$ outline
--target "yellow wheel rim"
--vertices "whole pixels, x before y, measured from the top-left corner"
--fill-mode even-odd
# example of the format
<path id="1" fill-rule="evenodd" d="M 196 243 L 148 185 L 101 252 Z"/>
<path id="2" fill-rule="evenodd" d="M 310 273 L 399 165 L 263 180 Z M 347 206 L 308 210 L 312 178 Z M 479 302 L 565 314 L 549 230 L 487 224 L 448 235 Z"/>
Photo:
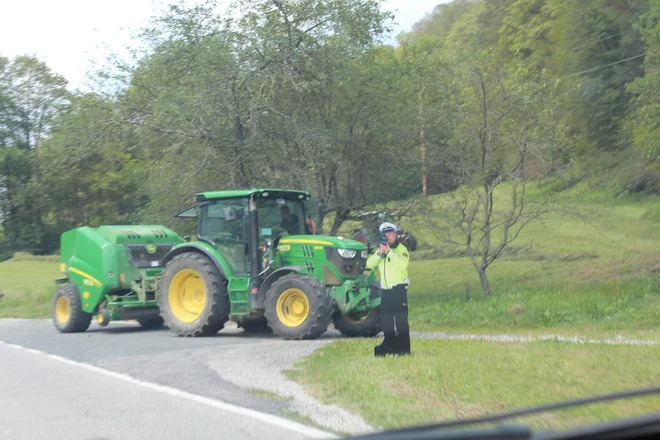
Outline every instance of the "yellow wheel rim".
<path id="1" fill-rule="evenodd" d="M 194 322 L 201 316 L 206 304 L 207 293 L 205 284 L 199 273 L 191 269 L 185 269 L 178 272 L 172 280 L 169 286 L 168 299 L 171 310 L 175 318 L 181 322 L 188 323 Z"/>
<path id="2" fill-rule="evenodd" d="M 310 308 L 307 296 L 300 289 L 286 289 L 279 297 L 277 303 L 277 316 L 281 323 L 288 327 L 297 327 L 303 323 L 306 319 L 308 317 Z"/>
<path id="3" fill-rule="evenodd" d="M 56 301 L 55 313 L 57 321 L 63 324 L 69 321 L 71 314 L 69 298 L 61 296 Z"/>
<path id="4" fill-rule="evenodd" d="M 104 318 L 102 313 L 99 313 L 97 316 L 97 321 L 99 324 L 103 324 L 104 322 Z"/>

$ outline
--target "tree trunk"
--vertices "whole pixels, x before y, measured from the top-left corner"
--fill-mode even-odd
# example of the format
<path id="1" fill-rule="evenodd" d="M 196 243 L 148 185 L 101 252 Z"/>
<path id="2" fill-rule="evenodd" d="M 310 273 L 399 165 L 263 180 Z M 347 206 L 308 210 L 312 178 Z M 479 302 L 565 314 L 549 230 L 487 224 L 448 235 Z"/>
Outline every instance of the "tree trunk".
<path id="1" fill-rule="evenodd" d="M 423 98 L 424 88 L 421 88 L 419 96 L 419 112 L 420 134 L 420 147 L 421 165 L 421 169 L 422 189 L 423 197 L 427 198 L 427 180 L 426 157 L 426 150 L 424 130 L 424 113 Z"/>
<path id="2" fill-rule="evenodd" d="M 420 137 L 421 143 L 420 147 L 421 157 L 421 166 L 422 182 L 422 186 L 423 196 L 427 198 L 427 181 L 426 158 L 426 149 L 424 133 L 424 129 L 423 126 L 420 130 Z"/>
<path id="3" fill-rule="evenodd" d="M 486 297 L 490 297 L 491 293 L 489 283 L 486 272 L 486 268 L 482 267 L 483 266 L 478 266 L 477 269 L 479 276 L 481 284 L 483 296 Z"/>
<path id="4" fill-rule="evenodd" d="M 350 213 L 350 209 L 337 208 L 336 213 L 330 233 L 331 236 L 335 236 L 345 220 Z"/>

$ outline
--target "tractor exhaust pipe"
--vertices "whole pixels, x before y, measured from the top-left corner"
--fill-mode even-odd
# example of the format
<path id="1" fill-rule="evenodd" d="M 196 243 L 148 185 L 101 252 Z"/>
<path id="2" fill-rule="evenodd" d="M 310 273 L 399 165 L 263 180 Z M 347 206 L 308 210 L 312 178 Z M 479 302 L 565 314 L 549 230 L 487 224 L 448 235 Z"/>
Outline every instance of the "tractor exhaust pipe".
<path id="1" fill-rule="evenodd" d="M 249 236 L 248 241 L 249 255 L 251 267 L 250 268 L 250 284 L 249 288 L 250 306 L 250 311 L 254 313 L 257 303 L 257 297 L 260 285 L 259 277 L 261 262 L 261 258 L 259 250 L 259 244 L 258 239 L 259 235 L 258 222 L 258 214 L 256 204 L 256 195 L 252 195 L 249 200 L 248 221 Z"/>

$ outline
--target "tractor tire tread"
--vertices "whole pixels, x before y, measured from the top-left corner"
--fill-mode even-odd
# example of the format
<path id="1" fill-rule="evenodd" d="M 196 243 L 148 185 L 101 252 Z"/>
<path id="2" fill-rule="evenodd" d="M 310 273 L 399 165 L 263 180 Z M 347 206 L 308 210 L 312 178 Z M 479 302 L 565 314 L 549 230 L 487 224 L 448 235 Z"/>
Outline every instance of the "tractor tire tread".
<path id="1" fill-rule="evenodd" d="M 303 340 L 316 339 L 326 332 L 331 321 L 334 310 L 334 304 L 332 299 L 327 292 L 325 287 L 318 278 L 308 275 L 290 274 L 282 277 L 273 283 L 269 291 L 277 291 L 280 285 L 285 284 L 294 279 L 301 281 L 307 284 L 311 287 L 311 293 L 316 299 L 318 303 L 315 310 L 310 310 L 310 312 L 315 314 L 313 323 L 302 333 L 295 335 L 285 333 L 277 330 L 275 325 L 271 324 L 270 326 L 275 334 L 286 340 Z M 277 322 L 277 318 L 276 311 L 267 306 L 265 313 L 267 321 L 271 323 Z"/>
<path id="2" fill-rule="evenodd" d="M 182 260 L 190 259 L 201 265 L 203 272 L 202 276 L 206 276 L 210 280 L 211 288 L 211 311 L 208 313 L 206 322 L 197 328 L 190 330 L 185 330 L 177 327 L 176 323 L 170 313 L 163 313 L 163 308 L 160 304 L 160 300 L 167 302 L 166 298 L 160 294 L 163 290 L 163 282 L 164 276 L 161 276 L 159 283 L 159 306 L 164 323 L 171 331 L 179 336 L 186 337 L 201 337 L 214 335 L 219 331 L 224 328 L 224 324 L 229 320 L 230 305 L 226 287 L 224 284 L 224 277 L 207 257 L 197 252 L 185 252 L 173 257 L 166 265 L 164 272 L 175 263 Z"/>
<path id="3" fill-rule="evenodd" d="M 380 315 L 380 308 L 370 311 L 366 319 L 358 324 L 347 323 L 340 312 L 337 310 L 333 316 L 333 323 L 336 329 L 345 337 L 353 338 L 354 337 L 373 337 L 379 334 L 382 330 Z"/>
<path id="4" fill-rule="evenodd" d="M 90 326 L 92 318 L 92 314 L 85 312 L 82 308 L 82 300 L 79 291 L 75 285 L 68 283 L 57 288 L 52 300 L 52 312 L 54 325 L 61 333 L 76 333 L 85 332 Z M 55 315 L 55 306 L 57 299 L 61 296 L 66 296 L 69 301 L 70 315 L 69 320 L 64 326 L 58 325 Z"/>

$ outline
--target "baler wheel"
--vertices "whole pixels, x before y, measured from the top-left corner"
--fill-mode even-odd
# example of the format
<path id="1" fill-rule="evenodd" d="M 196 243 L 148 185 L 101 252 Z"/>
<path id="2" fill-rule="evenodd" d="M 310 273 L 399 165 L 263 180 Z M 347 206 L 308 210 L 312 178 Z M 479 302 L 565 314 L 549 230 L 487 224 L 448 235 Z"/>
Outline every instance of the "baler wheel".
<path id="1" fill-rule="evenodd" d="M 89 327 L 93 315 L 82 310 L 82 304 L 80 295 L 77 288 L 71 284 L 64 284 L 58 287 L 53 297 L 52 306 L 52 316 L 55 327 L 62 333 L 66 333 L 85 332 Z"/>

